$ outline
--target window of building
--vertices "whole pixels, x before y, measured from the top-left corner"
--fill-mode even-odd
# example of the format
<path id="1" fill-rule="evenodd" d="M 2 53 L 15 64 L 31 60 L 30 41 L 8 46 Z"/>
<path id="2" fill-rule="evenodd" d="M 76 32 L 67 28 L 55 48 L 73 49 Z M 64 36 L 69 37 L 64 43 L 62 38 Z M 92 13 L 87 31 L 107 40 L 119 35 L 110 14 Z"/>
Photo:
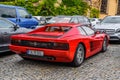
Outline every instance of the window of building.
<path id="1" fill-rule="evenodd" d="M 103 13 L 107 13 L 107 4 L 108 0 L 102 0 L 101 5 L 101 7 L 100 12 Z"/>
<path id="2" fill-rule="evenodd" d="M 120 0 L 118 0 L 118 5 L 117 14 L 119 14 L 120 16 Z"/>

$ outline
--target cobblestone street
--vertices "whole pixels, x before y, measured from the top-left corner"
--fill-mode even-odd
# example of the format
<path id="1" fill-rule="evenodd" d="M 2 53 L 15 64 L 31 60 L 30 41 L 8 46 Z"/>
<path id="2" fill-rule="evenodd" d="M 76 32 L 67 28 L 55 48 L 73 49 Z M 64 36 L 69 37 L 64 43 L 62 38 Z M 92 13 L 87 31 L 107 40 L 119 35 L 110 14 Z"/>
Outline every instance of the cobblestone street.
<path id="1" fill-rule="evenodd" d="M 107 51 L 103 53 L 100 53 L 94 56 L 89 58 L 79 67 L 75 68 L 68 65 L 64 63 L 56 63 L 40 61 L 28 60 L 23 60 L 22 58 L 15 54 L 5 55 L 0 56 L 0 80 L 120 80 L 120 45 L 118 44 L 110 44 Z"/>

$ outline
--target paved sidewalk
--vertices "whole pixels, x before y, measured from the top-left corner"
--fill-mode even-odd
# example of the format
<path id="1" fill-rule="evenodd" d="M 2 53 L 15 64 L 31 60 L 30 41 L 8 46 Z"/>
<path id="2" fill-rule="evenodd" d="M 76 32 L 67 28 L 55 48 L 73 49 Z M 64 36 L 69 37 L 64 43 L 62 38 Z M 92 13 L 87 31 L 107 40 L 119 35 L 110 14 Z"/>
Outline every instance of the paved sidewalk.
<path id="1" fill-rule="evenodd" d="M 29 60 L 23 60 L 22 58 L 15 54 L 11 55 L 4 56 L 0 56 L 0 80 L 120 80 L 120 45 L 115 44 L 111 44 L 108 49 L 107 52 L 101 53 L 98 54 L 86 60 L 85 61 L 80 67 L 74 68 L 69 66 L 69 65 L 62 63 L 57 63 L 45 62 Z"/>

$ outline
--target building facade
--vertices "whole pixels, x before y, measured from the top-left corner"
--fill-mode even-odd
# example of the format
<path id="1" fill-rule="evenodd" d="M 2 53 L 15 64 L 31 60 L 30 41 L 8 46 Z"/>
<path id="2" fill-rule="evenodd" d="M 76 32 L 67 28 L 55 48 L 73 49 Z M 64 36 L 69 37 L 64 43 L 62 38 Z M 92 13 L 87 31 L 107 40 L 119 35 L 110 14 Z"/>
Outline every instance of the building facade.
<path id="1" fill-rule="evenodd" d="M 99 18 L 101 18 L 101 19 L 105 17 L 105 16 L 112 15 L 120 15 L 120 0 L 88 0 L 91 1 L 91 6 L 96 8 L 100 10 L 100 14 Z"/>

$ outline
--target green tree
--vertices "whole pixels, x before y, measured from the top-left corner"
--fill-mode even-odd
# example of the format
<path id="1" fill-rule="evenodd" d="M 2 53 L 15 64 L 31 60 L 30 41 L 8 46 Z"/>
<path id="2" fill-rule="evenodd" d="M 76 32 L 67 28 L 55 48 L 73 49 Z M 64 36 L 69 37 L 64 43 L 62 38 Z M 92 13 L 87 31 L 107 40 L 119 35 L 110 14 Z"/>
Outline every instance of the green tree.
<path id="1" fill-rule="evenodd" d="M 2 4 L 6 4 L 20 6 L 25 7 L 29 12 L 30 13 L 34 15 L 49 16 L 64 15 L 87 15 L 88 9 L 90 9 L 90 7 L 87 3 L 82 0 L 62 0 L 62 2 L 60 3 L 58 3 L 58 0 L 41 0 L 40 4 L 39 1 L 40 0 L 15 0 L 11 2 L 0 2 Z M 91 17 L 95 16 L 98 17 L 99 15 L 99 10 L 95 9 L 91 9 L 91 15 L 90 15 Z M 55 4 L 57 3 L 60 5 L 56 7 Z M 35 4 L 37 3 L 37 5 L 33 5 Z"/>

